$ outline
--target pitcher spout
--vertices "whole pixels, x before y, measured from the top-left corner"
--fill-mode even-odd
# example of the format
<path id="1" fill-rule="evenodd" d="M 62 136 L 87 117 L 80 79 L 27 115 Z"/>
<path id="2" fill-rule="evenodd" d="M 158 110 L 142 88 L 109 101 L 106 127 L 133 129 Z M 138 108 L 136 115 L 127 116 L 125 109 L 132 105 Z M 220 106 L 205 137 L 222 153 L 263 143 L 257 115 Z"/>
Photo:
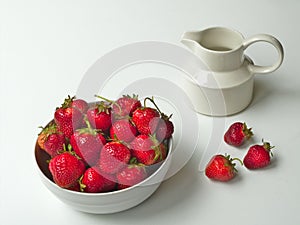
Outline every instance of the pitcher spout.
<path id="1" fill-rule="evenodd" d="M 196 48 L 199 47 L 199 38 L 200 32 L 186 32 L 182 35 L 181 39 L 181 43 L 185 45 L 187 47 L 192 51 L 195 52 Z"/>

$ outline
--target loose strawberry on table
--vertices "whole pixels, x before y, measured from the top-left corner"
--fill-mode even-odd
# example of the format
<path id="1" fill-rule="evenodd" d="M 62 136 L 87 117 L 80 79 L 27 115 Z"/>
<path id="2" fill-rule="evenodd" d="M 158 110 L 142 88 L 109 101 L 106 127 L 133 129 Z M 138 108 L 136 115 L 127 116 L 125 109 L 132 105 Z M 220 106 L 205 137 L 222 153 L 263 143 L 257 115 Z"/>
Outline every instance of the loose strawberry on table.
<path id="1" fill-rule="evenodd" d="M 247 140 L 253 136 L 252 128 L 248 128 L 246 124 L 247 123 L 236 122 L 232 124 L 225 133 L 224 136 L 224 140 L 227 144 L 235 146 L 239 146 L 243 144 L 245 140 Z"/>
<path id="2" fill-rule="evenodd" d="M 250 147 L 248 151 L 243 160 L 245 167 L 249 169 L 257 169 L 265 167 L 269 165 L 271 161 L 271 159 L 270 154 L 272 157 L 272 154 L 271 149 L 275 146 L 271 146 L 270 143 L 264 141 L 262 145 L 254 145 Z"/>
<path id="3" fill-rule="evenodd" d="M 234 160 L 238 160 L 242 163 L 239 159 L 235 158 L 233 159 L 228 155 L 223 156 L 225 155 L 218 154 L 218 155 L 213 156 L 207 165 L 205 169 L 205 175 L 209 178 L 215 180 L 224 182 L 228 181 L 232 179 L 236 176 L 237 171 L 235 167 L 235 163 L 233 163 Z"/>

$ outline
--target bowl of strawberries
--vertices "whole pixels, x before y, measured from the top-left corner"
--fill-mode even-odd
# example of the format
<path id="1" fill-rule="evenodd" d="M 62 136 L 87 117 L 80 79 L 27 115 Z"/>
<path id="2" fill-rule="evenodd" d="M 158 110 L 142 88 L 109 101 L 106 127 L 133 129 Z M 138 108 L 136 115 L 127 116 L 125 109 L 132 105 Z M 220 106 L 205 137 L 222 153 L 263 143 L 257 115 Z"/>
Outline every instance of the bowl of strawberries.
<path id="1" fill-rule="evenodd" d="M 119 212 L 140 204 L 154 193 L 164 179 L 170 166 L 172 155 L 172 135 L 174 131 L 174 126 L 171 120 L 171 116 L 167 116 L 159 108 L 152 97 L 146 97 L 143 102 L 135 95 L 125 95 L 115 100 L 110 100 L 98 95 L 99 101 L 89 103 L 84 100 L 68 96 L 60 107 L 55 108 L 53 119 L 42 129 L 38 136 L 35 147 L 35 158 L 41 179 L 45 186 L 64 203 L 77 210 L 89 213 L 102 214 Z"/>

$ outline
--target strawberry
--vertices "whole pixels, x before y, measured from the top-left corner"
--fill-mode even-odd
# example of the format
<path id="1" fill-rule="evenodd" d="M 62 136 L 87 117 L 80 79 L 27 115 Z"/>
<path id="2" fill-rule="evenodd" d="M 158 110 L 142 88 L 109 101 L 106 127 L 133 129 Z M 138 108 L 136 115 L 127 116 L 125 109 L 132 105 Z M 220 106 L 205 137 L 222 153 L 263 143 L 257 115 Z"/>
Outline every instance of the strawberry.
<path id="1" fill-rule="evenodd" d="M 232 124 L 225 133 L 224 136 L 224 140 L 227 144 L 235 146 L 239 146 L 243 144 L 245 140 L 246 140 L 252 137 L 253 136 L 253 132 L 250 130 L 253 128 L 249 128 L 248 130 L 246 123 L 236 122 Z"/>
<path id="2" fill-rule="evenodd" d="M 250 147 L 248 151 L 243 160 L 245 166 L 249 169 L 256 169 L 265 167 L 270 164 L 271 160 L 270 154 L 272 157 L 272 153 L 270 150 L 275 146 L 271 146 L 270 143 L 264 141 L 262 145 L 254 145 Z"/>
<path id="3" fill-rule="evenodd" d="M 42 132 L 41 131 L 38 135 L 38 137 L 37 141 L 40 148 L 44 150 L 44 143 L 46 139 L 46 134 L 45 134 Z M 41 126 L 40 128 L 42 128 Z"/>
<path id="4" fill-rule="evenodd" d="M 59 130 L 64 133 L 67 138 L 70 138 L 74 131 L 82 125 L 83 114 L 76 108 L 72 108 L 72 103 L 74 99 L 74 97 L 67 96 L 69 97 L 65 99 L 65 100 L 61 107 L 57 108 L 54 114 L 54 118 L 55 122 L 57 125 Z"/>
<path id="5" fill-rule="evenodd" d="M 147 173 L 144 165 L 139 165 L 131 164 L 126 167 L 116 174 L 118 185 L 118 189 L 124 189 L 135 185 L 136 184 L 140 183 L 142 181 L 147 177 Z"/>
<path id="6" fill-rule="evenodd" d="M 44 144 L 44 150 L 52 157 L 56 156 L 57 155 L 63 150 L 65 143 L 65 135 L 61 133 L 53 133 L 55 134 L 50 134 L 47 138 L 47 139 Z"/>
<path id="7" fill-rule="evenodd" d="M 107 174 L 102 172 L 101 173 L 99 169 L 98 168 L 99 173 L 105 178 L 104 181 L 105 179 L 105 184 L 103 190 L 105 192 L 107 192 L 115 190 L 116 186 L 116 178 L 114 174 Z"/>
<path id="8" fill-rule="evenodd" d="M 82 160 L 78 159 L 77 157 L 73 155 L 69 152 L 65 152 L 58 155 L 51 159 L 48 166 L 49 166 L 49 170 L 51 173 L 53 177 L 54 182 L 59 186 L 63 188 L 69 188 L 75 185 L 75 184 L 80 177 L 81 177 L 85 170 L 85 166 Z"/>
<path id="9" fill-rule="evenodd" d="M 229 155 L 223 155 L 219 154 L 212 157 L 212 158 L 207 165 L 205 169 L 205 173 L 208 178 L 219 181 L 225 182 L 230 180 L 234 178 L 237 172 L 236 168 L 235 167 L 235 163 L 232 163 L 233 160 L 238 160 L 241 162 L 240 160 L 236 158 L 232 159 Z"/>
<path id="10" fill-rule="evenodd" d="M 174 131 L 174 126 L 170 119 L 171 116 L 169 117 L 163 114 L 162 117 L 159 122 L 155 133 L 156 134 L 156 138 L 160 141 L 163 141 L 165 139 L 169 139 L 172 135 Z"/>
<path id="11" fill-rule="evenodd" d="M 52 121 L 45 127 L 40 126 L 38 127 L 42 129 L 41 131 L 38 135 L 38 144 L 41 149 L 44 149 L 44 144 L 46 140 L 48 135 L 54 133 L 58 132 L 57 131 L 57 127 L 54 121 Z"/>
<path id="12" fill-rule="evenodd" d="M 81 158 L 82 158 L 85 163 L 90 166 L 94 166 L 97 162 L 99 158 L 100 154 L 100 152 L 102 148 L 106 142 L 106 140 L 103 135 L 99 133 L 94 129 L 90 127 L 86 128 L 84 128 L 76 130 L 70 139 L 70 143 L 73 148 L 74 152 Z"/>
<path id="13" fill-rule="evenodd" d="M 117 141 L 113 141 L 105 144 L 102 149 L 100 153 L 100 158 L 98 164 L 102 172 L 110 174 L 114 174 L 116 173 L 124 167 L 126 166 L 129 161 L 131 157 L 130 149 L 123 144 Z"/>
<path id="14" fill-rule="evenodd" d="M 88 104 L 85 100 L 81 99 L 76 99 L 72 101 L 71 105 L 73 108 L 77 108 L 80 112 L 85 113 L 86 113 L 86 112 L 88 109 Z"/>
<path id="15" fill-rule="evenodd" d="M 71 187 L 67 187 L 66 189 L 79 192 L 82 191 L 80 189 L 80 185 L 79 181 L 76 181 L 75 184 L 74 183 Z"/>
<path id="16" fill-rule="evenodd" d="M 115 181 L 112 180 L 112 178 L 106 178 L 107 175 L 104 175 L 104 176 L 100 173 L 98 168 L 94 167 L 89 167 L 84 173 L 81 179 L 80 180 L 80 190 L 89 193 L 97 193 L 104 192 L 112 190 L 115 186 L 116 185 Z"/>
<path id="17" fill-rule="evenodd" d="M 139 133 L 147 135 L 152 134 L 154 133 L 157 127 L 160 117 L 159 113 L 156 109 L 148 107 L 137 108 L 133 113 L 132 120 L 136 127 L 139 132 Z"/>
<path id="18" fill-rule="evenodd" d="M 57 127 L 55 123 L 53 122 L 50 123 L 50 124 L 45 127 L 46 128 L 41 127 L 42 129 L 41 133 L 40 133 L 38 138 L 38 142 L 41 148 L 45 150 L 51 157 L 53 157 L 59 154 L 59 152 L 63 150 L 66 141 L 65 139 L 65 135 L 57 130 Z"/>
<path id="19" fill-rule="evenodd" d="M 138 97 L 137 95 L 133 95 L 132 97 L 128 95 L 123 95 L 122 97 L 113 102 L 112 107 L 112 114 L 113 114 L 115 118 L 119 119 L 121 118 L 125 118 L 129 116 L 132 116 L 132 114 L 136 109 L 141 107 L 142 106 L 140 100 L 139 102 Z"/>
<path id="20" fill-rule="evenodd" d="M 161 143 L 159 143 L 157 139 L 153 136 L 146 135 L 142 134 L 139 134 L 130 144 L 132 155 L 134 157 L 141 163 L 145 165 L 151 165 L 159 162 L 165 159 L 167 154 L 167 150 L 165 144 Z"/>
<path id="21" fill-rule="evenodd" d="M 100 102 L 93 106 L 89 109 L 87 111 L 87 118 L 90 123 L 94 128 L 102 130 L 104 132 L 109 130 L 111 126 L 112 122 L 111 114 L 111 110 L 110 105 L 105 102 Z"/>
<path id="22" fill-rule="evenodd" d="M 111 128 L 110 129 L 110 135 L 111 139 L 115 139 L 129 143 L 130 142 L 134 139 L 137 134 L 138 133 L 136 128 L 130 121 L 126 119 L 121 119 L 123 120 L 118 120 L 113 123 Z"/>

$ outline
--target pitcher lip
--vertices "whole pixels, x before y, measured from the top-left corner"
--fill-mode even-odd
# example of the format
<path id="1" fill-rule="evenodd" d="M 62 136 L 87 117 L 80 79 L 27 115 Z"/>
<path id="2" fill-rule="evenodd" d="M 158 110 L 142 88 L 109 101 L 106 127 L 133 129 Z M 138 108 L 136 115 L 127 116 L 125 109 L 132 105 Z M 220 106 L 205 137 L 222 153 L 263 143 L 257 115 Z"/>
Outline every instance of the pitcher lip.
<path id="1" fill-rule="evenodd" d="M 194 41 L 198 43 L 198 46 L 204 49 L 209 52 L 214 53 L 220 54 L 224 54 L 228 53 L 233 52 L 241 48 L 242 46 L 243 41 L 244 37 L 240 32 L 235 29 L 231 28 L 232 27 L 219 26 L 216 26 L 212 27 L 208 27 L 202 30 L 198 30 L 188 31 L 185 33 L 194 33 L 194 34 L 198 33 L 199 35 L 202 33 L 207 32 L 213 30 L 225 30 L 231 32 L 232 32 L 239 37 L 240 41 L 241 41 L 239 45 L 237 45 L 233 48 L 229 50 L 220 51 L 211 49 L 203 45 L 200 41 L 192 40 L 190 41 Z M 187 40 L 186 38 L 182 38 L 182 40 L 186 39 Z"/>

